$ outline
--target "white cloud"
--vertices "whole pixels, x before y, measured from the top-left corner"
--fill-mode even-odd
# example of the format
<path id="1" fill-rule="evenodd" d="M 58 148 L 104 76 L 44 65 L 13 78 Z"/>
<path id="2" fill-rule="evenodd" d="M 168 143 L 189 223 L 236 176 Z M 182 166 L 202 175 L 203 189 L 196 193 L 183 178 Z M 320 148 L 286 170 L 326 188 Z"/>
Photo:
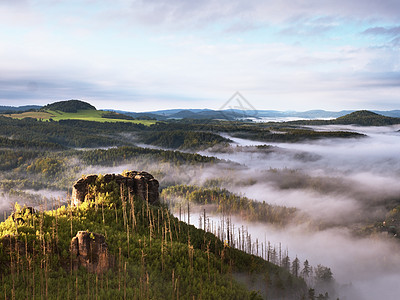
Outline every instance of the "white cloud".
<path id="1" fill-rule="evenodd" d="M 184 107 L 210 107 L 218 101 L 222 104 L 236 90 L 242 91 L 255 107 L 277 109 L 313 109 L 371 108 L 376 102 L 376 108 L 380 108 L 378 101 L 384 101 L 386 106 L 393 108 L 397 105 L 399 58 L 393 42 L 383 47 L 374 40 L 375 35 L 361 33 L 378 28 L 393 31 L 396 26 L 381 26 L 379 22 L 390 24 L 394 19 L 393 11 L 397 6 L 396 2 L 361 1 L 352 2 L 336 1 L 292 1 L 181 1 L 136 1 L 118 0 L 111 5 L 109 1 L 21 1 L 19 5 L 0 5 L 0 38 L 6 42 L 0 45 L 3 91 L 1 99 L 3 105 L 10 99 L 21 99 L 27 103 L 36 100 L 60 97 L 76 90 L 69 98 L 85 97 L 103 99 L 110 96 L 116 100 L 137 99 L 152 99 L 157 108 L 171 106 L 171 99 L 188 99 L 187 103 L 177 102 Z M 12 96 L 14 84 L 26 86 L 27 82 L 37 82 L 41 88 L 30 94 L 17 89 Z M 127 109 L 148 110 L 153 107 L 128 106 Z M 205 99 L 194 103 L 193 99 Z"/>
<path id="2" fill-rule="evenodd" d="M 394 0 L 376 1 L 378 0 L 358 0 L 352 1 L 340 0 L 318 1 L 320 0 L 298 1 L 289 0 L 277 1 L 263 1 L 257 0 L 241 1 L 237 0 L 209 1 L 159 0 L 147 1 L 139 0 L 132 2 L 131 8 L 134 15 L 141 17 L 141 20 L 155 24 L 180 24 L 184 23 L 188 24 L 205 25 L 214 22 L 232 18 L 242 20 L 272 23 L 286 21 L 292 18 L 322 16 L 336 16 L 348 18 L 367 19 L 383 19 L 398 20 L 399 16 L 396 12 L 400 10 L 400 5 L 398 1 Z"/>

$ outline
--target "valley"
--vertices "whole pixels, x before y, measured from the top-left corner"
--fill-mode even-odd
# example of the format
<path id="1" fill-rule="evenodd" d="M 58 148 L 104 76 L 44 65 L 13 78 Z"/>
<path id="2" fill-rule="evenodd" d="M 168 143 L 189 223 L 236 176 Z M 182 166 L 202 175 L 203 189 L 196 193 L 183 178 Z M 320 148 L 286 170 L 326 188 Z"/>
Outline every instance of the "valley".
<path id="1" fill-rule="evenodd" d="M 354 125 L 332 124 L 255 123 L 251 122 L 192 119 L 160 121 L 151 124 L 122 122 L 102 122 L 82 120 L 79 110 L 67 113 L 78 119 L 45 121 L 30 118 L 20 119 L 1 117 L 0 184 L 3 246 L 5 236 L 18 232 L 18 237 L 51 242 L 55 237 L 51 230 L 63 230 L 61 256 L 53 251 L 43 253 L 50 258 L 49 275 L 39 268 L 35 275 L 50 283 L 59 261 L 64 268 L 63 275 L 67 288 L 58 295 L 76 294 L 105 295 L 109 290 L 93 288 L 99 277 L 85 277 L 86 271 L 79 269 L 78 273 L 68 272 L 68 243 L 78 230 L 105 234 L 109 229 L 116 234 L 115 240 L 106 238 L 112 256 L 121 258 L 125 265 L 118 265 L 119 272 L 134 272 L 125 283 L 109 274 L 101 279 L 100 284 L 111 282 L 110 291 L 122 292 L 121 286 L 126 285 L 126 293 L 134 297 L 159 297 L 158 284 L 185 275 L 191 263 L 178 273 L 171 265 L 166 273 L 156 267 L 146 268 L 151 284 L 144 287 L 145 280 L 138 275 L 144 269 L 134 260 L 143 261 L 136 249 L 142 249 L 142 255 L 156 255 L 158 261 L 164 259 L 156 248 L 169 241 L 168 259 L 176 260 L 193 247 L 200 262 L 207 252 L 207 242 L 199 236 L 208 236 L 222 247 L 214 249 L 214 267 L 221 264 L 215 281 L 221 282 L 218 288 L 211 288 L 206 281 L 200 280 L 205 289 L 220 294 L 230 279 L 236 281 L 242 297 L 299 299 L 312 293 L 328 299 L 375 299 L 380 294 L 391 300 L 398 291 L 391 284 L 398 279 L 399 256 L 398 223 L 399 189 L 397 183 L 400 167 L 397 158 L 400 148 L 400 125 L 366 126 L 356 121 Z M 93 199 L 78 210 L 70 205 L 73 184 L 78 179 L 89 174 L 119 174 L 131 170 L 146 170 L 158 180 L 160 187 L 160 206 L 151 207 L 153 214 L 165 216 L 159 219 L 136 211 L 126 222 L 119 189 L 112 192 L 99 187 Z M 35 224 L 20 225 L 12 221 L 10 215 L 26 204 L 50 218 L 45 221 L 38 215 Z M 15 276 L 16 270 L 22 274 L 30 269 L 25 265 L 20 267 L 4 252 L 2 267 L 12 272 L 4 279 L 6 296 L 16 292 L 8 282 L 24 279 Z M 177 235 L 163 242 L 162 228 L 157 226 L 157 234 L 145 231 L 169 216 L 175 220 L 174 226 L 182 227 L 198 240 L 184 238 L 168 226 L 163 232 Z M 182 282 L 179 293 L 173 282 L 169 296 L 188 298 L 190 293 L 199 294 L 198 287 Z M 256 261 L 257 276 L 238 261 L 236 256 Z M 134 215 L 141 223 L 139 232 L 124 230 L 121 222 L 132 224 Z M 48 238 L 30 236 L 39 222 L 47 222 L 41 230 L 49 234 Z M 97 208 L 102 203 L 120 203 L 102 217 Z M 269 289 L 260 284 L 266 274 L 270 279 Z M 118 248 L 118 238 L 133 244 Z M 307 260 L 311 273 L 301 273 Z M 36 295 L 47 292 L 41 282 Z M 204 266 L 199 266 L 197 276 L 204 277 Z M 86 283 L 85 287 L 74 288 L 74 281 Z M 148 245 L 153 241 L 155 247 L 143 248 L 143 240 Z M 221 259 L 232 251 L 230 260 Z M 114 215 L 116 227 L 109 225 Z M 135 205 L 146 207 L 138 199 Z M 179 250 L 173 254 L 174 242 Z M 130 290 L 128 282 L 136 282 Z M 61 223 L 53 227 L 58 217 Z M 102 219 L 109 218 L 106 225 Z M 30 289 L 36 286 L 29 282 Z"/>

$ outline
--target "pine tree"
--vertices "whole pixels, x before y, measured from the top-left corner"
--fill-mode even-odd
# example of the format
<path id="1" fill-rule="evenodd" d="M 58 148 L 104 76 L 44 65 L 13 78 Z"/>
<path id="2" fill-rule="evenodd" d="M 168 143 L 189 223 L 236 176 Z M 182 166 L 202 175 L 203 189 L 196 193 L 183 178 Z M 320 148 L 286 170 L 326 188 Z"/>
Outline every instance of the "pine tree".
<path id="1" fill-rule="evenodd" d="M 304 266 L 301 272 L 301 276 L 305 279 L 309 278 L 311 270 L 310 271 L 310 266 L 308 260 L 305 260 L 304 264 L 303 264 Z"/>
<path id="2" fill-rule="evenodd" d="M 299 274 L 300 262 L 299 260 L 296 255 L 296 258 L 293 260 L 292 265 L 291 272 L 292 270 L 292 275 L 296 276 L 297 278 Z"/>
<path id="3" fill-rule="evenodd" d="M 291 263 L 290 264 L 290 259 L 288 255 L 286 255 L 282 260 L 282 267 L 286 269 L 288 271 L 290 271 Z"/>

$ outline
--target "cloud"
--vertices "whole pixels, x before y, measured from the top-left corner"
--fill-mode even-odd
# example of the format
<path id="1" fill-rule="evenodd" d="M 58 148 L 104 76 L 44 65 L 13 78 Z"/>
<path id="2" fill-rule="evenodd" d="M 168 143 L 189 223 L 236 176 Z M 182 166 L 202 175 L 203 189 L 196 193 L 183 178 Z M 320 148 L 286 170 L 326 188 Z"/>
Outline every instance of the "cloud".
<path id="1" fill-rule="evenodd" d="M 148 1 L 138 0 L 132 2 L 131 9 L 133 15 L 137 16 L 141 21 L 174 26 L 181 24 L 201 26 L 208 26 L 212 23 L 230 19 L 271 23 L 280 22 L 299 17 L 308 18 L 318 16 L 335 16 L 353 19 L 365 20 L 366 19 L 383 19 L 398 20 L 399 16 L 396 12 L 400 10 L 400 5 L 398 1 L 394 0 L 386 0 L 382 1 L 370 0 L 357 0 L 353 1 L 339 0 L 320 1 L 316 0 L 305 1 L 292 1 L 288 0 L 280 1 L 267 1 L 255 0 L 243 1 L 235 0 L 209 1 L 159 0 Z"/>
<path id="2" fill-rule="evenodd" d="M 361 82 L 362 86 L 372 88 L 370 87 L 390 88 L 390 87 L 394 88 L 399 87 L 400 79 L 400 71 L 396 71 L 398 72 L 385 72 L 381 73 L 379 72 L 372 74 L 364 74 L 364 78 Z"/>
<path id="3" fill-rule="evenodd" d="M 120 100 L 127 99 L 123 90 L 118 92 L 101 84 L 96 84 L 92 82 L 86 81 L 73 80 L 60 77 L 53 79 L 43 76 L 39 77 L 35 76 L 31 76 L 32 77 L 18 78 L 14 79 L 0 78 L 0 101 L 6 105 L 11 105 L 20 106 L 20 99 L 25 99 L 28 104 L 47 104 L 56 100 L 77 99 L 87 100 L 88 101 L 93 100 L 100 101 L 112 98 L 117 96 Z M 136 99 L 134 91 L 130 91 L 129 99 Z"/>
<path id="4" fill-rule="evenodd" d="M 373 27 L 369 28 L 362 32 L 363 34 L 374 35 L 381 35 L 396 36 L 400 35 L 400 26 L 395 26 L 397 27 Z"/>
<path id="5" fill-rule="evenodd" d="M 20 6 L 28 4 L 28 0 L 3 0 L 0 2 L 0 6 Z"/>
<path id="6" fill-rule="evenodd" d="M 400 43 L 400 26 L 395 26 L 391 27 L 373 27 L 369 28 L 362 32 L 362 34 L 367 35 L 379 37 L 385 37 L 390 38 L 389 42 L 388 42 L 382 46 L 385 47 L 397 47 Z"/>
<path id="7" fill-rule="evenodd" d="M 174 0 L 170 1 L 160 0 L 146 1 L 142 0 L 132 1 L 131 10 L 132 15 L 141 22 L 155 26 L 170 26 L 176 28 L 180 28 L 184 30 L 195 27 L 206 27 L 215 22 L 238 16 L 246 11 L 246 7 L 239 1 L 230 1 L 232 2 L 207 0 L 203 1 L 188 1 Z"/>
<path id="8" fill-rule="evenodd" d="M 308 17 L 304 18 L 300 17 L 296 17 L 289 21 L 290 25 L 281 30 L 279 34 L 294 36 L 301 36 L 305 37 L 310 36 L 317 36 L 320 38 L 330 31 L 334 28 L 341 24 L 332 17 Z"/>
<path id="9" fill-rule="evenodd" d="M 230 25 L 226 28 L 225 32 L 229 34 L 237 33 L 241 33 L 245 32 L 259 29 L 263 28 L 263 26 L 254 22 L 245 21 L 243 22 L 237 22 Z"/>
<path id="10" fill-rule="evenodd" d="M 400 44 L 400 36 L 395 38 L 390 42 L 394 45 L 397 46 L 399 46 Z"/>
<path id="11" fill-rule="evenodd" d="M 4 71 L 2 89 L 9 92 L 1 94 L 4 102 L 9 97 L 26 101 L 30 99 L 67 98 L 89 97 L 94 100 L 108 98 L 117 100 L 145 98 L 159 99 L 158 107 L 170 108 L 172 102 L 174 106 L 219 108 L 238 89 L 255 107 L 260 108 L 305 110 L 319 108 L 327 109 L 366 108 L 361 102 L 370 99 L 378 109 L 377 99 L 384 99 L 394 109 L 398 103 L 395 91 L 383 96 L 379 90 L 387 87 L 398 89 L 396 67 L 396 53 L 388 49 L 376 49 L 334 48 L 322 50 L 310 50 L 303 46 L 280 43 L 214 43 L 196 37 L 187 40 L 177 37 L 166 40 L 152 41 L 151 46 L 158 49 L 156 53 L 145 54 L 145 49 L 151 49 L 150 45 L 141 52 L 132 47 L 132 54 L 128 54 L 121 48 L 115 51 L 114 55 L 100 50 L 83 47 L 85 39 L 78 45 L 70 46 L 65 41 L 59 44 L 51 42 L 54 38 L 42 36 L 36 39 L 34 34 L 26 43 L 30 50 L 27 54 L 22 49 L 9 46 L 3 47 L 1 69 Z M 133 105 L 125 108 L 135 110 L 153 110 L 152 101 L 140 106 Z M 26 86 L 28 82 L 37 82 L 37 89 L 32 93 L 27 93 Z M 339 103 L 339 99 L 343 99 L 343 103 Z"/>
<path id="12" fill-rule="evenodd" d="M 117 0 L 111 5 L 109 1 L 62 1 L 25 1 L 11 9 L 11 4 L 0 6 L 1 39 L 5 42 L 0 45 L 0 68 L 10 84 L 3 96 L 4 101 L 18 98 L 27 104 L 28 99 L 47 99 L 46 89 L 49 85 L 61 87 L 53 90 L 58 98 L 70 93 L 66 98 L 76 98 L 76 94 L 86 97 L 121 100 L 143 96 L 147 99 L 159 99 L 155 108 L 171 106 L 171 99 L 177 99 L 176 105 L 186 108 L 193 107 L 218 108 L 238 89 L 257 107 L 276 109 L 322 109 L 363 108 L 363 98 L 369 103 L 383 101 L 393 108 L 398 104 L 395 91 L 385 92 L 386 86 L 395 89 L 396 76 L 399 66 L 396 49 L 388 47 L 370 47 L 369 34 L 362 34 L 362 44 L 358 36 L 366 24 L 371 28 L 393 23 L 393 13 L 399 4 L 394 1 L 323 1 L 280 1 L 238 0 L 206 1 Z M 14 81 L 37 82 L 35 93 L 27 93 L 23 83 L 13 91 Z M 154 108 L 132 105 L 126 109 L 149 110 Z M 391 37 L 393 46 L 399 43 L 396 36 Z M 396 27 L 387 25 L 386 29 Z"/>

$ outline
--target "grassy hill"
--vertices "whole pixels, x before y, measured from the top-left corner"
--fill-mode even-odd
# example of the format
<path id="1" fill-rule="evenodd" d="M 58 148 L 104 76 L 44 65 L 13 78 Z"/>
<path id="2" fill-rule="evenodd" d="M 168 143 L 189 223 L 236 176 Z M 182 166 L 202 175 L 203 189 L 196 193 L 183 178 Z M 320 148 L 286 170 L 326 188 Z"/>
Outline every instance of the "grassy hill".
<path id="1" fill-rule="evenodd" d="M 48 110 L 43 111 L 34 111 L 15 114 L 7 115 L 7 116 L 18 119 L 29 118 L 40 119 L 45 121 L 54 120 L 52 121 L 69 120 L 79 120 L 101 122 L 128 122 L 132 123 L 148 125 L 155 124 L 156 120 L 136 120 L 116 118 L 108 118 L 103 117 L 104 114 L 108 114 L 109 112 L 98 110 L 79 110 L 73 113 L 67 112 L 56 111 Z"/>
<path id="2" fill-rule="evenodd" d="M 270 299 L 300 299 L 306 295 L 307 288 L 303 280 L 292 275 L 287 271 L 256 256 L 247 254 L 228 245 L 212 234 L 196 228 L 178 220 L 162 205 L 150 205 L 142 200 L 130 197 L 112 182 L 106 184 L 100 176 L 94 185 L 90 187 L 90 198 L 78 207 L 62 206 L 52 203 L 53 210 L 35 212 L 15 205 L 15 214 L 0 224 L 0 265 L 2 276 L 0 294 L 7 299 L 87 299 L 91 298 L 102 299 L 261 299 L 261 294 Z M 82 267 L 74 268 L 70 249 L 71 239 L 79 231 L 88 231 L 94 241 L 98 234 L 104 235 L 108 248 L 109 257 L 113 261 L 106 271 L 93 273 Z M 253 291 L 255 284 L 258 288 Z"/>
<path id="3" fill-rule="evenodd" d="M 32 118 L 47 121 L 51 120 L 55 121 L 66 120 L 80 120 L 102 122 L 127 122 L 139 124 L 150 125 L 155 123 L 155 120 L 138 120 L 122 114 L 109 112 L 109 111 L 96 110 L 96 108 L 88 103 L 78 100 L 69 100 L 65 101 L 61 101 L 46 105 L 39 110 L 5 115 L 6 116 L 19 119 L 28 118 Z"/>
<path id="4" fill-rule="evenodd" d="M 140 124 L 149 125 L 156 123 L 154 120 L 137 120 L 117 118 L 104 117 L 102 116 L 110 114 L 106 111 L 96 110 L 79 110 L 75 113 L 68 113 L 56 111 L 46 111 L 52 115 L 51 119 L 55 121 L 66 120 L 81 120 L 101 122 L 127 122 Z"/>

